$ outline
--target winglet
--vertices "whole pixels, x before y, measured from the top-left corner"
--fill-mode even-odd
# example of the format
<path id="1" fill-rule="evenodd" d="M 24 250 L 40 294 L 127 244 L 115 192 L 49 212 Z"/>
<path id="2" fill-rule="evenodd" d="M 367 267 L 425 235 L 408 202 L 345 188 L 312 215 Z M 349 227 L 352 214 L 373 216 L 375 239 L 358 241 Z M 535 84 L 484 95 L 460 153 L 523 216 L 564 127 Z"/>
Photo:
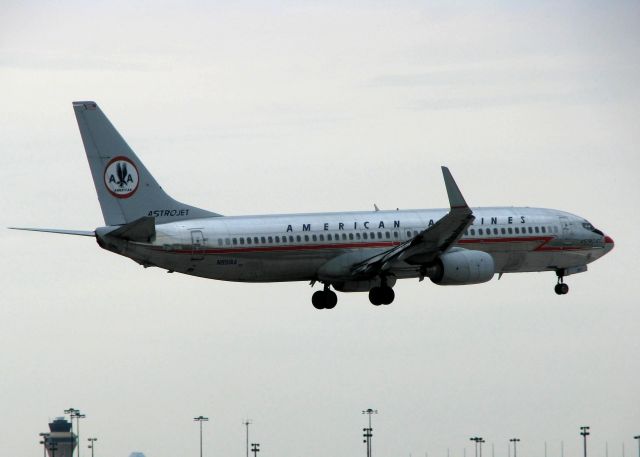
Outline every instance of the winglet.
<path id="1" fill-rule="evenodd" d="M 442 165 L 442 171 L 447 192 L 451 208 L 468 208 L 468 206 L 448 168 Z"/>

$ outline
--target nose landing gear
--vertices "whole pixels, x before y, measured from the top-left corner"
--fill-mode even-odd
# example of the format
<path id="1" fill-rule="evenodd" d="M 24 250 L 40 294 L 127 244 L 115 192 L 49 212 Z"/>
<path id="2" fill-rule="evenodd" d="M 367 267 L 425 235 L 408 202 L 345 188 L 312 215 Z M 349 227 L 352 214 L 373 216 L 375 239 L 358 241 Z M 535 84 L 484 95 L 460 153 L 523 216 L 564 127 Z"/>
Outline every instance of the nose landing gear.
<path id="1" fill-rule="evenodd" d="M 337 302 L 337 294 L 329 289 L 329 284 L 324 284 L 324 290 L 316 291 L 312 296 L 312 302 L 313 306 L 317 309 L 332 309 L 336 306 Z"/>
<path id="2" fill-rule="evenodd" d="M 554 288 L 555 293 L 558 295 L 564 295 L 568 293 L 569 291 L 569 286 L 563 282 L 563 276 L 562 272 L 558 271 L 557 274 L 558 276 L 558 280 L 556 285 Z"/>

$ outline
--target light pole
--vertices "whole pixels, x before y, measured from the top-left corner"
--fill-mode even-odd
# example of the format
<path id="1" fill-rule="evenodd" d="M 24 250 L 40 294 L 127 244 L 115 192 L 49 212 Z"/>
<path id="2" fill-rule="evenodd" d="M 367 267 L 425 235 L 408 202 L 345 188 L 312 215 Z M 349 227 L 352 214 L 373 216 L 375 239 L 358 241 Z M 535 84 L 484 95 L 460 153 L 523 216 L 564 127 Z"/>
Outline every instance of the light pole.
<path id="1" fill-rule="evenodd" d="M 73 456 L 73 446 L 74 445 L 73 438 L 73 420 L 74 414 L 79 413 L 79 410 L 78 410 L 74 408 L 69 408 L 64 410 L 64 413 L 70 415 L 71 431 L 72 440 L 71 445 L 71 456 Z"/>
<path id="2" fill-rule="evenodd" d="M 260 444 L 258 443 L 252 443 L 251 445 L 251 449 L 254 455 L 254 457 L 257 457 L 257 453 L 260 452 L 260 448 L 259 450 Z"/>
<path id="3" fill-rule="evenodd" d="M 367 457 L 372 457 L 372 435 L 371 416 L 374 414 L 378 414 L 378 411 L 370 408 L 361 412 L 368 415 L 368 425 L 369 423 L 368 429 L 364 429 L 365 433 L 363 436 L 365 437 L 367 445 Z"/>
<path id="4" fill-rule="evenodd" d="M 485 441 L 483 438 L 480 438 L 479 443 L 479 457 L 482 457 L 482 444 L 486 442 Z"/>
<path id="5" fill-rule="evenodd" d="M 79 420 L 85 418 L 86 416 L 87 415 L 83 414 L 78 410 L 75 411 L 75 412 L 71 414 L 72 418 L 76 417 L 77 438 L 78 445 L 77 448 L 77 456 L 80 457 L 80 451 L 81 447 L 80 442 L 80 435 Z"/>
<path id="6" fill-rule="evenodd" d="M 91 449 L 91 457 L 94 457 L 94 453 L 95 441 L 97 441 L 97 438 L 93 437 L 94 438 L 88 438 L 88 440 L 90 443 L 88 446 L 89 449 Z"/>
<path id="7" fill-rule="evenodd" d="M 638 456 L 640 457 L 640 435 L 636 435 L 635 437 L 634 435 L 634 439 L 638 440 Z"/>
<path id="8" fill-rule="evenodd" d="M 510 439 L 510 442 L 513 442 L 514 452 L 514 453 L 513 457 L 517 457 L 517 442 L 521 441 L 520 440 L 519 438 L 514 438 Z"/>
<path id="9" fill-rule="evenodd" d="M 250 419 L 245 419 L 242 424 L 246 426 L 246 457 L 249 457 L 249 426 L 252 422 L 252 420 Z"/>
<path id="10" fill-rule="evenodd" d="M 584 457 L 587 457 L 587 436 L 591 434 L 590 433 L 589 431 L 590 427 L 588 426 L 581 426 L 580 428 L 581 430 L 580 435 L 584 436 L 583 437 L 583 441 Z"/>
<path id="11" fill-rule="evenodd" d="M 484 442 L 483 438 L 479 437 L 475 436 L 477 437 L 471 437 L 470 440 L 473 441 L 474 441 L 474 456 L 477 457 L 478 457 L 478 443 L 483 442 Z"/>
<path id="12" fill-rule="evenodd" d="M 207 421 L 209 420 L 208 418 L 201 415 L 198 417 L 194 418 L 194 422 L 195 421 L 199 422 L 200 426 L 200 457 L 202 457 L 203 453 L 203 449 L 202 432 L 202 423 Z"/>

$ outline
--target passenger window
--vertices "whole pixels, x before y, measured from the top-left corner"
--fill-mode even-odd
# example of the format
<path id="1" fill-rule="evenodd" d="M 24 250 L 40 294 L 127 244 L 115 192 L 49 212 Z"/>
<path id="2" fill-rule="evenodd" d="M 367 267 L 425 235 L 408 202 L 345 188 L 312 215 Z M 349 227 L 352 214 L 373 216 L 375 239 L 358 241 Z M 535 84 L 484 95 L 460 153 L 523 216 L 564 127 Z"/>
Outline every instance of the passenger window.
<path id="1" fill-rule="evenodd" d="M 322 234 L 319 235 L 319 240 L 322 241 L 324 241 L 324 235 Z"/>
<path id="2" fill-rule="evenodd" d="M 307 243 L 309 240 L 309 236 L 307 235 L 305 235 L 304 238 Z"/>
<path id="3" fill-rule="evenodd" d="M 353 233 L 349 233 L 349 239 L 352 240 L 354 239 Z"/>
<path id="4" fill-rule="evenodd" d="M 470 232 L 472 236 L 475 236 L 475 230 L 473 229 L 471 229 Z"/>
<path id="5" fill-rule="evenodd" d="M 275 236 L 275 242 L 278 243 L 280 242 L 280 238 L 279 236 Z"/>
<path id="6" fill-rule="evenodd" d="M 382 239 L 382 234 L 381 232 L 377 232 L 377 235 L 378 239 Z"/>
<path id="7" fill-rule="evenodd" d="M 254 237 L 254 244 L 259 244 L 259 239 L 258 237 Z"/>
<path id="8" fill-rule="evenodd" d="M 541 230 L 543 234 L 546 233 L 546 230 L 544 226 L 540 228 L 542 229 Z"/>
<path id="9" fill-rule="evenodd" d="M 508 229 L 508 233 L 511 234 L 513 234 L 513 230 L 510 226 Z"/>
<path id="10" fill-rule="evenodd" d="M 313 241 L 317 241 L 317 237 L 315 234 L 313 235 L 312 236 Z"/>
<path id="11" fill-rule="evenodd" d="M 366 240 L 368 239 L 368 235 L 367 232 L 363 232 L 362 237 L 364 237 L 362 238 Z"/>
<path id="12" fill-rule="evenodd" d="M 414 236 L 418 236 L 418 232 L 416 231 L 413 232 Z"/>
<path id="13" fill-rule="evenodd" d="M 361 239 L 361 235 L 360 232 L 356 232 L 356 239 L 359 240 Z"/>
<path id="14" fill-rule="evenodd" d="M 539 233 L 539 228 L 537 225 L 535 228 L 535 233 Z"/>
<path id="15" fill-rule="evenodd" d="M 388 239 L 392 238 L 391 237 L 391 235 L 389 231 L 386 231 L 385 233 L 385 237 Z"/>
<path id="16" fill-rule="evenodd" d="M 330 234 L 327 235 L 327 240 L 330 241 L 332 241 L 332 235 Z"/>
<path id="17" fill-rule="evenodd" d="M 271 243 L 273 243 L 273 237 L 271 236 L 268 237 L 268 242 Z"/>
<path id="18" fill-rule="evenodd" d="M 266 243 L 266 239 L 263 235 L 263 237 L 261 237 L 261 241 L 263 244 Z M 270 236 L 269 238 L 271 238 Z"/>
<path id="19" fill-rule="evenodd" d="M 465 230 L 464 232 L 464 236 L 468 236 L 468 230 Z"/>
<path id="20" fill-rule="evenodd" d="M 399 235 L 397 231 L 392 232 L 394 233 L 394 238 L 398 238 Z"/>
<path id="21" fill-rule="evenodd" d="M 516 234 L 519 234 L 519 228 L 517 227 L 515 228 L 514 229 Z"/>
<path id="22" fill-rule="evenodd" d="M 532 227 L 528 227 L 528 233 L 531 234 L 533 233 L 533 229 Z"/>
<path id="23" fill-rule="evenodd" d="M 252 241 L 251 237 L 247 237 L 246 240 L 247 244 L 251 244 L 252 242 Z"/>
<path id="24" fill-rule="evenodd" d="M 499 233 L 497 228 L 494 228 L 493 231 L 494 235 L 498 235 Z"/>
<path id="25" fill-rule="evenodd" d="M 244 245 L 245 241 L 245 240 L 244 238 L 240 238 L 240 244 L 243 245 Z"/>
<path id="26" fill-rule="evenodd" d="M 479 230 L 478 228 L 478 233 L 479 235 L 483 235 L 483 230 L 481 227 Z"/>
<path id="27" fill-rule="evenodd" d="M 407 231 L 407 237 L 409 238 L 413 237 L 412 236 L 410 231 Z"/>
<path id="28" fill-rule="evenodd" d="M 504 234 L 502 235 L 506 234 L 506 230 L 505 228 L 501 228 L 501 234 Z"/>
<path id="29" fill-rule="evenodd" d="M 232 241 L 233 245 L 237 245 L 237 238 L 233 238 Z"/>
<path id="30" fill-rule="evenodd" d="M 344 233 L 342 233 L 342 240 L 346 240 L 347 239 L 347 235 Z"/>
<path id="31" fill-rule="evenodd" d="M 228 238 L 225 239 L 225 244 L 228 245 L 230 245 L 230 239 Z"/>
<path id="32" fill-rule="evenodd" d="M 300 235 L 297 235 L 296 238 L 297 241 L 300 242 L 301 242 L 302 239 Z"/>

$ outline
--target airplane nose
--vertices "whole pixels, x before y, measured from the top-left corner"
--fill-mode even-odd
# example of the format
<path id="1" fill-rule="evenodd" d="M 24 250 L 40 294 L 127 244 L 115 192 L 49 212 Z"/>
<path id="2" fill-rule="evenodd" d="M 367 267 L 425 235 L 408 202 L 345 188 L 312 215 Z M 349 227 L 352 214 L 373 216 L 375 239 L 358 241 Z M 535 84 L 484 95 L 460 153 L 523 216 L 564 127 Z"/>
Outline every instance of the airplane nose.
<path id="1" fill-rule="evenodd" d="M 609 250 L 613 249 L 613 248 L 615 244 L 613 239 L 609 236 L 605 236 L 604 239 L 606 249 Z"/>

